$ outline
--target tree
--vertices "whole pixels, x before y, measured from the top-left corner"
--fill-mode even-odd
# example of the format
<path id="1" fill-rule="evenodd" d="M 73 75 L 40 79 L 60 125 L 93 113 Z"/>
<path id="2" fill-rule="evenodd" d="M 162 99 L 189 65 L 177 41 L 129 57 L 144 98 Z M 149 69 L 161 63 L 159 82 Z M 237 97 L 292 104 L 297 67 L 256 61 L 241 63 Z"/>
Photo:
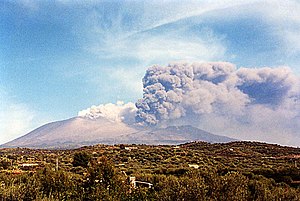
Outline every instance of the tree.
<path id="1" fill-rule="evenodd" d="M 85 190 L 85 194 L 83 200 L 87 201 L 92 200 L 122 200 L 122 198 L 126 197 L 127 192 L 129 192 L 129 185 L 126 185 L 125 182 L 126 179 L 123 174 L 122 174 L 116 170 L 112 162 L 105 157 L 101 157 L 98 163 L 92 163 L 88 170 L 87 178 L 83 186 Z"/>
<path id="2" fill-rule="evenodd" d="M 88 154 L 84 152 L 78 152 L 74 154 L 73 161 L 72 163 L 74 167 L 76 167 L 80 166 L 86 168 L 88 167 L 89 162 L 91 158 L 92 157 Z"/>
<path id="3" fill-rule="evenodd" d="M 0 168 L 7 169 L 8 169 L 11 163 L 7 160 L 1 160 L 0 163 Z"/>

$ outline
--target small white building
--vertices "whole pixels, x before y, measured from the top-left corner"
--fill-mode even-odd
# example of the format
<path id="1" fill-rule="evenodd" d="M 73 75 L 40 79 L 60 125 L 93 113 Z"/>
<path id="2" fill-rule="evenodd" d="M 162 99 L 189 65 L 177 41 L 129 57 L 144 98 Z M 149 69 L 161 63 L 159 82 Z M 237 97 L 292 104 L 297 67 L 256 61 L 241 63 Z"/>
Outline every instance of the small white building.
<path id="1" fill-rule="evenodd" d="M 140 187 L 145 187 L 152 188 L 153 184 L 148 182 L 140 181 L 136 181 L 136 178 L 134 177 L 129 177 L 129 181 L 131 188 L 135 189 L 137 187 L 142 186 Z"/>
<path id="2" fill-rule="evenodd" d="M 35 163 L 26 163 L 19 165 L 21 169 L 26 170 L 32 170 L 39 166 L 39 164 Z"/>
<path id="3" fill-rule="evenodd" d="M 198 169 L 199 167 L 199 165 L 195 164 L 188 164 L 189 167 L 192 168 Z"/>

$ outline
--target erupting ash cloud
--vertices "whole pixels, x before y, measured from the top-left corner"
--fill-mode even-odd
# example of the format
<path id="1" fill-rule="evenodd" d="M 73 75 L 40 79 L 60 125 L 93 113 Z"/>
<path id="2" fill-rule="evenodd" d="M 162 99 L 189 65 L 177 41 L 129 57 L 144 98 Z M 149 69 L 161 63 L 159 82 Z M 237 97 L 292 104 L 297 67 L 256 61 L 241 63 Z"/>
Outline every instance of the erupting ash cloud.
<path id="1" fill-rule="evenodd" d="M 193 124 L 211 131 L 219 132 L 243 133 L 249 137 L 250 132 L 264 133 L 271 132 L 270 128 L 276 130 L 278 133 L 290 135 L 295 133 L 299 134 L 300 126 L 300 83 L 299 78 L 292 73 L 290 69 L 285 67 L 275 68 L 268 68 L 268 67 L 256 69 L 242 68 L 236 69 L 235 65 L 225 62 L 214 62 L 210 63 L 195 63 L 191 64 L 183 63 L 176 63 L 165 66 L 154 65 L 148 69 L 143 79 L 144 93 L 142 98 L 136 104 L 137 109 L 136 117 L 136 121 L 142 124 L 150 125 L 179 124 Z M 260 140 L 269 140 L 268 136 Z M 232 137 L 242 137 L 234 134 Z"/>
<path id="2" fill-rule="evenodd" d="M 97 119 L 101 117 L 102 117 L 114 122 L 124 122 L 130 124 L 135 122 L 134 117 L 136 112 L 136 108 L 134 104 L 130 102 L 125 104 L 121 101 L 118 101 L 117 104 L 107 103 L 109 104 L 102 104 L 98 106 L 93 106 L 85 110 L 80 111 L 78 114 L 79 117 L 82 117 L 92 119 Z"/>
<path id="3" fill-rule="evenodd" d="M 226 62 L 212 62 L 210 63 L 175 63 L 164 66 L 154 65 L 147 70 L 143 80 L 144 91 L 143 98 L 134 103 L 127 103 L 119 102 L 116 104 L 109 104 L 94 106 L 88 109 L 79 112 L 79 116 L 92 119 L 96 119 L 102 117 L 115 122 L 123 122 L 129 124 L 137 123 L 139 125 L 150 126 L 191 125 L 210 132 L 244 140 L 255 140 L 285 144 L 294 145 L 299 145 L 300 141 L 300 79 L 292 73 L 290 69 L 286 67 L 272 68 L 267 67 L 258 69 L 242 68 L 237 69 L 234 64 Z"/>
<path id="4" fill-rule="evenodd" d="M 235 69 L 234 65 L 227 63 L 205 63 L 203 64 L 194 64 L 190 65 L 186 64 L 171 64 L 165 67 L 159 66 L 154 66 L 148 69 L 143 79 L 144 92 L 143 99 L 140 99 L 136 104 L 138 109 L 136 118 L 138 122 L 144 122 L 150 125 L 155 125 L 164 120 L 175 119 L 188 115 L 187 113 L 194 113 L 196 114 L 209 113 L 213 112 L 215 106 L 232 104 L 232 100 L 236 102 L 235 106 L 238 106 L 246 104 L 248 100 L 246 95 L 234 87 L 230 87 L 229 84 L 223 84 L 228 77 Z"/>

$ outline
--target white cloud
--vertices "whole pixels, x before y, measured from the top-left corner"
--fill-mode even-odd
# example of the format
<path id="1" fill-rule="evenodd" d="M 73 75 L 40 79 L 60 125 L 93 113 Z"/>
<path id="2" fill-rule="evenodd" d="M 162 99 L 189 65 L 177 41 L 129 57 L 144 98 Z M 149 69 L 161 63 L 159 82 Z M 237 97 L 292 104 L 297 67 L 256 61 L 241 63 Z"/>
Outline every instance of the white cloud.
<path id="1" fill-rule="evenodd" d="M 105 104 L 101 104 L 97 106 L 93 106 L 82 111 L 78 112 L 78 116 L 81 117 L 92 119 L 104 118 L 110 121 L 115 122 L 124 122 L 130 124 L 134 123 L 135 121 L 135 115 L 136 109 L 135 104 L 130 102 L 125 104 L 123 101 L 119 101 L 115 104 L 111 103 Z"/>

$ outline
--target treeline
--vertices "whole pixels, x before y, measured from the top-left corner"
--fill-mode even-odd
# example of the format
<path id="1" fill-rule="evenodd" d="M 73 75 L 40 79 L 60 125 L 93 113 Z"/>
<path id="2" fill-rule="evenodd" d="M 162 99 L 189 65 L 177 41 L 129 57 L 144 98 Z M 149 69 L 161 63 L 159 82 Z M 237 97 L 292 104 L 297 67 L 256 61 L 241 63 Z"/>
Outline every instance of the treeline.
<path id="1" fill-rule="evenodd" d="M 191 200 L 234 200 L 238 201 L 245 200 L 300 200 L 300 189 L 296 187 L 291 187 L 287 181 L 285 182 L 284 178 L 289 175 L 289 171 L 296 177 L 299 173 L 298 169 L 288 170 L 281 170 L 277 172 L 257 169 L 252 172 L 246 172 L 214 167 L 196 169 L 192 168 L 188 169 L 176 168 L 169 170 L 164 170 L 153 173 L 141 173 L 135 174 L 137 180 L 153 183 L 153 188 L 142 187 L 132 188 L 125 173 L 116 168 L 112 162 L 105 157 L 101 157 L 97 160 L 93 160 L 89 155 L 83 152 L 77 152 L 73 157 L 72 168 L 69 170 L 56 170 L 50 167 L 45 167 L 35 172 L 31 172 L 15 175 L 4 173 L 0 173 L 0 201 L 18 201 L 43 200 L 47 201 L 54 200 L 81 200 L 85 201 L 102 200 L 120 201 L 139 200 L 184 201 Z M 280 181 L 275 179 L 282 174 Z"/>

